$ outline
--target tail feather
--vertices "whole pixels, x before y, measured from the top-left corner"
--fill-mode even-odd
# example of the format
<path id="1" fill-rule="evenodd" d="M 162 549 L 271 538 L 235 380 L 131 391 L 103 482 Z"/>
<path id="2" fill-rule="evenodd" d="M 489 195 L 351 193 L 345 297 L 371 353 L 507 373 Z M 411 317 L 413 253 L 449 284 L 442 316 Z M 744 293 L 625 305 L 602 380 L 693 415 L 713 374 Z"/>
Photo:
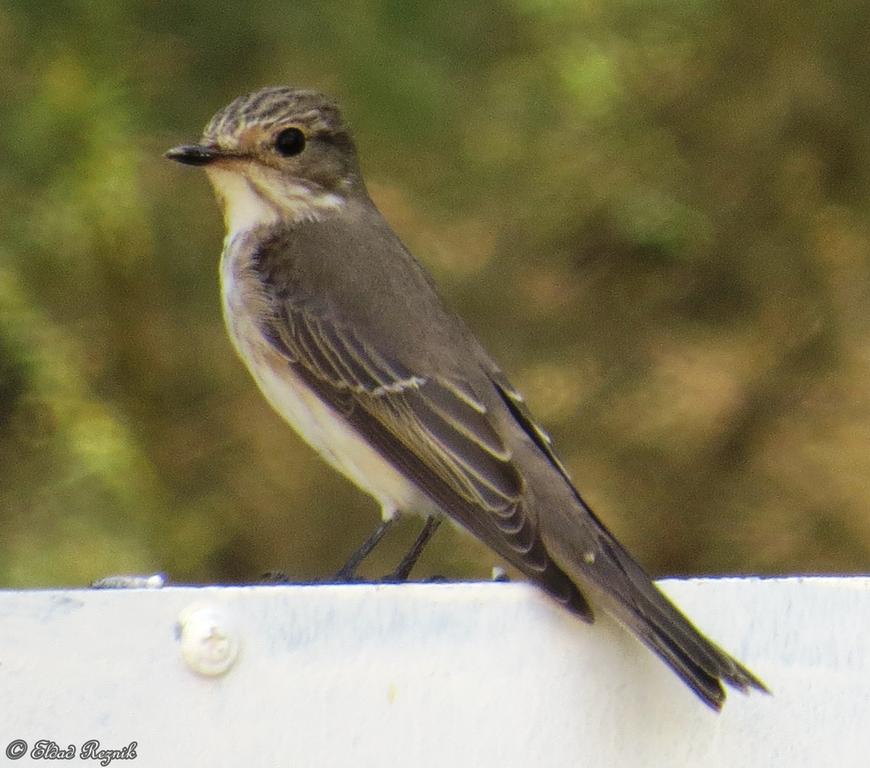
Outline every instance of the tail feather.
<path id="1" fill-rule="evenodd" d="M 698 638 L 705 641 L 708 646 L 705 650 L 703 663 L 699 662 L 698 657 L 685 649 L 671 631 L 672 627 L 652 623 L 648 618 L 636 616 L 622 619 L 638 638 L 662 659 L 707 705 L 717 711 L 721 709 L 726 697 L 722 681 L 746 694 L 751 687 L 767 693 L 767 688 L 752 673 L 723 651 L 699 634 Z M 697 638 L 691 645 L 697 647 Z"/>
<path id="2" fill-rule="evenodd" d="M 671 645 L 667 639 L 660 636 L 654 632 L 647 632 L 645 627 L 633 627 L 637 637 L 660 657 L 684 682 L 691 689 L 708 705 L 716 711 L 721 710 L 726 698 L 725 692 L 719 678 L 700 666 L 677 646 Z"/>
<path id="3" fill-rule="evenodd" d="M 657 655 L 712 709 L 720 710 L 726 698 L 723 683 L 745 693 L 752 689 L 768 692 L 766 686 L 749 670 L 703 635 L 658 588 L 647 573 L 616 540 L 584 505 L 588 513 L 586 535 L 578 541 L 571 541 L 564 537 L 545 537 L 545 543 L 556 564 L 580 590 L 592 588 L 594 601 L 636 635 L 638 639 Z M 560 530 L 573 530 L 568 525 Z"/>
<path id="4" fill-rule="evenodd" d="M 646 573 L 614 539 L 610 538 L 604 548 L 626 577 L 622 587 L 608 592 L 617 600 L 611 611 L 617 618 L 629 627 L 640 640 L 664 660 L 689 687 L 713 709 L 720 710 L 726 697 L 721 682 L 745 693 L 752 689 L 768 692 L 766 686 L 749 670 L 703 635 L 656 586 Z"/>

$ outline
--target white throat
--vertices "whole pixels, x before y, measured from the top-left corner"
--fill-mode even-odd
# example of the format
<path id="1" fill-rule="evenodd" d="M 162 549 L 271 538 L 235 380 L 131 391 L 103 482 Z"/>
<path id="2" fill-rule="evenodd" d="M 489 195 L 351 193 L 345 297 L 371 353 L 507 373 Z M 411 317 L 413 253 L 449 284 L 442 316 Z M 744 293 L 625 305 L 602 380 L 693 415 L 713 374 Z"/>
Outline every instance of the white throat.
<path id="1" fill-rule="evenodd" d="M 265 194 L 252 183 L 244 174 L 217 167 L 207 167 L 206 172 L 222 204 L 228 242 L 233 239 L 236 235 L 261 226 L 274 224 L 283 219 L 291 222 L 319 220 L 325 213 L 341 208 L 345 202 L 338 195 L 323 192 L 315 193 L 300 184 L 287 183 L 283 185 L 279 196 Z"/>
<path id="2" fill-rule="evenodd" d="M 263 225 L 275 224 L 280 218 L 277 208 L 269 203 L 258 193 L 244 176 L 238 173 L 218 168 L 206 168 L 208 176 L 216 193 L 222 204 L 228 239 L 239 233 Z"/>

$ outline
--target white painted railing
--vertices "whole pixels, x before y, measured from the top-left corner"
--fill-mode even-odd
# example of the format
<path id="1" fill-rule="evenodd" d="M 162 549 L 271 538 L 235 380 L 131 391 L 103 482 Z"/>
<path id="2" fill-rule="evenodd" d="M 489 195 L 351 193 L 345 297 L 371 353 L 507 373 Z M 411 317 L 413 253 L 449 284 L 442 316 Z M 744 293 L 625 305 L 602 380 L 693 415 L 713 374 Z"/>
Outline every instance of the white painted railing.
<path id="1" fill-rule="evenodd" d="M 128 749 L 110 763 L 138 768 L 260 767 L 313 768 L 385 766 L 554 767 L 582 766 L 825 767 L 870 767 L 870 578 L 790 578 L 673 580 L 660 583 L 701 628 L 765 680 L 773 696 L 731 694 L 720 716 L 703 706 L 666 667 L 619 627 L 602 617 L 592 628 L 574 619 L 530 586 L 515 583 L 433 584 L 0 592 L 0 765 L 99 765 L 99 759 L 80 756 L 88 741 L 100 742 L 92 751 Z M 52 742 L 61 752 L 48 760 Z"/>

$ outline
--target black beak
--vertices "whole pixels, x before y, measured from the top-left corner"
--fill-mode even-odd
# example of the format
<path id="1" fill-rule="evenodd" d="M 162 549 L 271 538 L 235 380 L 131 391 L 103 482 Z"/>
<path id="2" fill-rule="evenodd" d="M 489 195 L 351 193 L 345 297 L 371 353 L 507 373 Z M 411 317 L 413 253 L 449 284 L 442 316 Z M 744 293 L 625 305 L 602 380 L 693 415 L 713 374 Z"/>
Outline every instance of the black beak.
<path id="1" fill-rule="evenodd" d="M 182 145 L 170 149 L 165 154 L 166 158 L 185 164 L 195 166 L 205 166 L 222 156 L 221 150 L 215 147 L 200 145 Z"/>

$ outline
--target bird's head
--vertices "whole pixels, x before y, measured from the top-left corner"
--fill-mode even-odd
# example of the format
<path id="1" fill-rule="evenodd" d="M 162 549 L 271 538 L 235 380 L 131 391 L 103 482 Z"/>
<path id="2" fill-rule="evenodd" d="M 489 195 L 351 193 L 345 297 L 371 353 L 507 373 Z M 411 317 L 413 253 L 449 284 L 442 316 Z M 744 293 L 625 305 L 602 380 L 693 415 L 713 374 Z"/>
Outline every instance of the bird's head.
<path id="1" fill-rule="evenodd" d="M 364 191 L 353 141 L 337 106 L 331 99 L 317 92 L 286 87 L 270 87 L 239 97 L 216 114 L 207 125 L 198 144 L 176 146 L 166 153 L 167 158 L 186 164 L 204 167 L 224 211 L 224 217 L 230 234 L 257 226 L 276 222 L 318 219 L 344 206 L 349 198 Z"/>

